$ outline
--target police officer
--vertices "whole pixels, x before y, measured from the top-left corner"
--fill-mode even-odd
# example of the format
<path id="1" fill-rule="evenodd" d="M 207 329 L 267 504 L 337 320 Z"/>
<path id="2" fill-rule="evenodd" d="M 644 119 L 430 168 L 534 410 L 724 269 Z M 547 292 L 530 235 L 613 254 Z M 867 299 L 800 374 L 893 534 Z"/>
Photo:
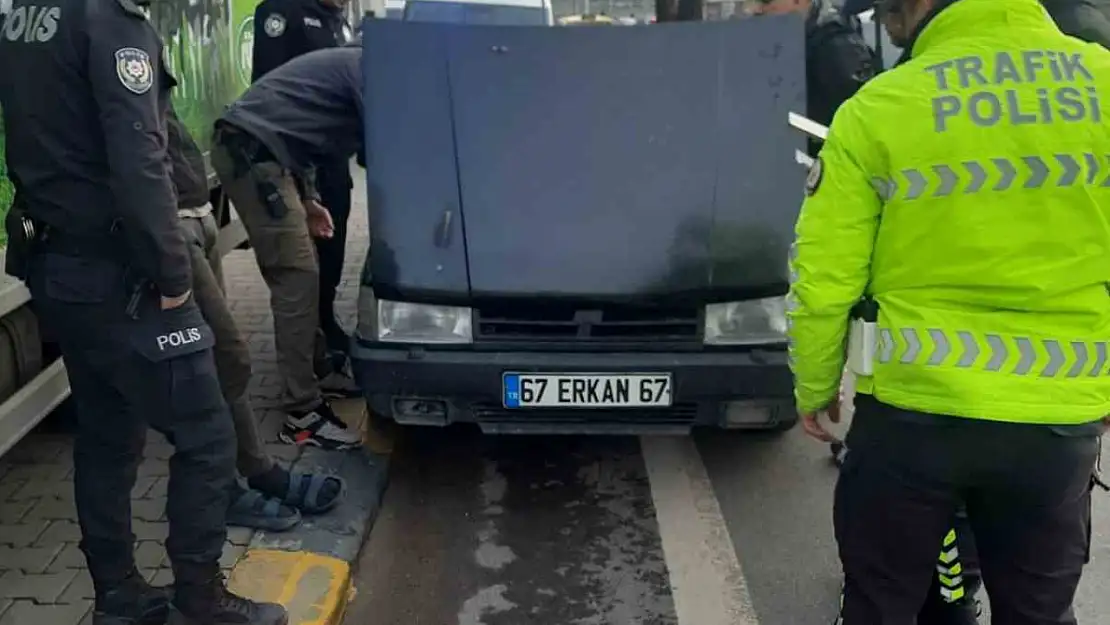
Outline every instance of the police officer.
<path id="1" fill-rule="evenodd" d="M 836 488 L 834 523 L 846 579 L 844 625 L 913 623 L 930 587 L 937 551 L 958 505 L 966 503 L 994 621 L 1011 625 L 1075 624 L 1071 603 L 1089 551 L 1090 495 L 1104 417 L 1110 413 L 1110 309 L 1106 307 L 1110 260 L 1110 188 L 1104 186 L 1109 150 L 1110 51 L 1063 35 L 1036 0 L 881 0 L 876 9 L 880 20 L 910 60 L 878 77 L 842 106 L 808 179 L 791 262 L 790 337 L 798 406 L 807 434 L 830 440 L 819 416 L 839 420 L 837 396 L 850 315 L 873 324 L 879 342 L 852 361 L 859 371 L 855 415 L 846 441 L 850 450 Z"/>
<path id="2" fill-rule="evenodd" d="M 352 38 L 352 30 L 344 14 L 349 0 L 264 0 L 255 9 L 252 82 L 293 58 L 310 51 L 343 45 Z M 349 160 L 326 158 L 316 164 L 316 188 L 333 221 L 334 235 L 329 238 L 316 238 L 320 280 L 319 295 L 319 320 L 329 349 L 345 355 L 349 352 L 349 338 L 336 319 L 334 304 L 343 269 L 353 182 L 350 175 Z"/>
<path id="3" fill-rule="evenodd" d="M 45 332 L 60 345 L 78 411 L 78 430 L 75 446 L 75 496 L 85 554 L 95 590 L 94 624 L 160 623 L 167 611 L 165 592 L 149 587 L 135 568 L 129 496 L 135 481 L 148 423 L 175 444 L 167 506 L 170 529 L 166 546 L 175 579 L 169 622 L 174 625 L 284 624 L 287 618 L 283 607 L 240 599 L 225 589 L 218 564 L 226 534 L 227 491 L 234 472 L 234 436 L 230 416 L 216 379 L 211 350 L 212 334 L 191 297 L 189 261 L 177 221 L 173 189 L 167 168 L 165 115 L 173 80 L 164 65 L 161 44 L 142 7 L 129 0 L 14 0 L 0 38 L 0 103 L 5 119 L 8 164 L 23 212 L 8 220 L 10 240 L 27 255 L 25 276 Z"/>
<path id="4" fill-rule="evenodd" d="M 362 438 L 333 414 L 324 392 L 358 396 L 357 385 L 340 371 L 328 371 L 329 361 L 318 325 L 319 272 L 311 237 L 334 237 L 333 223 L 314 184 L 314 164 L 327 159 L 348 161 L 362 146 L 361 46 L 347 46 L 309 52 L 290 61 L 261 77 L 217 121 L 212 162 L 246 229 L 264 280 L 271 291 L 279 372 L 283 380 L 287 418 L 279 437 L 285 442 L 334 449 L 359 447 Z"/>
<path id="5" fill-rule="evenodd" d="M 299 524 L 302 514 L 320 514 L 338 506 L 345 484 L 338 476 L 301 472 L 283 467 L 266 451 L 256 416 L 249 399 L 248 388 L 252 372 L 249 346 L 239 330 L 223 293 L 221 256 L 217 248 L 218 226 L 210 201 L 203 154 L 171 107 L 167 120 L 168 140 L 180 221 L 189 252 L 194 296 L 202 314 L 212 331 L 214 360 L 222 392 L 230 408 L 237 440 L 237 467 L 246 485 L 237 480 L 231 484 L 227 524 L 275 532 L 289 530 Z"/>
<path id="6" fill-rule="evenodd" d="M 752 9 L 756 15 L 775 15 L 789 13 L 805 14 L 807 93 L 807 117 L 828 127 L 840 105 L 855 94 L 863 84 L 877 74 L 881 65 L 875 53 L 862 38 L 858 21 L 855 17 L 839 10 L 830 0 L 758 0 Z M 820 146 L 817 140 L 810 140 L 810 155 L 815 156 Z"/>

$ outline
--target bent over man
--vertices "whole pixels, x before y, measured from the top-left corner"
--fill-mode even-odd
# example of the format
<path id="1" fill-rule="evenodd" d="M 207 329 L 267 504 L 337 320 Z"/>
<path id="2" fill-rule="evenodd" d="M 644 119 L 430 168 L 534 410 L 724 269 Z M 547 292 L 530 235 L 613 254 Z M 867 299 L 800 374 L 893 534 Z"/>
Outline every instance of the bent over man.
<path id="1" fill-rule="evenodd" d="M 875 9 L 890 33 L 901 34 L 908 60 L 872 80 L 841 108 L 809 177 L 791 264 L 790 337 L 798 407 L 807 431 L 821 436 L 820 413 L 835 414 L 850 316 L 874 325 L 879 344 L 860 347 L 874 362 L 858 372 L 856 411 L 847 440 L 848 454 L 836 488 L 834 522 L 845 578 L 844 625 L 914 624 L 935 570 L 937 551 L 961 502 L 966 505 L 994 621 L 1011 625 L 1074 625 L 1071 605 L 1089 549 L 1090 497 L 1103 417 L 1110 413 L 1110 310 L 1106 288 L 1110 274 L 1110 187 L 1104 186 L 1110 150 L 1110 51 L 1063 35 L 1036 0 L 882 0 Z"/>
<path id="2" fill-rule="evenodd" d="M 335 236 L 330 214 L 322 204 L 314 183 L 314 164 L 324 158 L 350 158 L 362 145 L 361 46 L 321 50 L 302 55 L 266 74 L 226 111 L 216 125 L 212 162 L 246 229 L 263 277 L 270 289 L 279 372 L 283 380 L 287 418 L 281 433 L 282 440 L 296 444 L 310 444 L 329 449 L 347 449 L 361 445 L 361 435 L 347 429 L 324 398 L 324 392 L 356 396 L 360 393 L 350 377 L 332 368 L 318 321 L 319 269 L 312 236 Z"/>
<path id="3" fill-rule="evenodd" d="M 351 39 L 352 32 L 344 13 L 349 0 L 263 0 L 254 11 L 254 44 L 252 50 L 252 82 L 292 59 L 308 52 L 343 45 Z M 346 355 L 349 350 L 349 338 L 338 322 L 334 307 L 344 263 L 348 220 L 351 207 L 351 192 L 353 185 L 348 157 L 322 159 L 315 164 L 316 184 L 322 203 L 332 217 L 334 233 L 330 238 L 314 238 L 317 251 L 320 281 L 318 310 L 320 323 L 329 349 Z"/>
<path id="4" fill-rule="evenodd" d="M 81 541 L 96 594 L 93 621 L 97 625 L 162 623 L 167 617 L 170 625 L 282 625 L 288 620 L 282 606 L 255 603 L 231 594 L 224 586 L 218 562 L 226 536 L 227 493 L 234 476 L 234 434 L 228 408 L 221 395 L 212 358 L 212 333 L 192 297 L 189 258 L 179 227 L 166 152 L 166 113 L 174 80 L 163 64 L 161 40 L 133 0 L 55 0 L 47 6 L 14 0 L 11 16 L 36 10 L 40 18 L 5 22 L 0 52 L 0 102 L 5 118 L 8 163 L 21 208 L 6 221 L 13 246 L 25 252 L 26 279 L 43 329 L 61 346 L 78 415 L 74 482 Z M 175 578 L 172 602 L 163 590 L 151 588 L 136 570 L 129 498 L 141 459 L 148 422 L 174 445 L 167 505 L 169 533 L 166 546 Z"/>

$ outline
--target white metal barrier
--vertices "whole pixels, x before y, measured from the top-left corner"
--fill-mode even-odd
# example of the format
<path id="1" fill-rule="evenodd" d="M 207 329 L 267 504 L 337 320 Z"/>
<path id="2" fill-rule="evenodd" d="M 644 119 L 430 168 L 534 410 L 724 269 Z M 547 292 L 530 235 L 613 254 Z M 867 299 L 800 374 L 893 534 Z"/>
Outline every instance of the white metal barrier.
<path id="1" fill-rule="evenodd" d="M 788 114 L 788 121 L 789 125 L 805 133 L 810 136 L 824 141 L 828 135 L 828 128 L 808 118 L 796 113 L 792 112 Z M 806 167 L 812 166 L 814 159 L 802 150 L 795 150 L 795 158 L 796 162 Z"/>
<path id="2" fill-rule="evenodd" d="M 38 375 L 22 387 L 12 396 L 0 404 L 0 456 L 2 456 L 70 395 L 70 390 L 64 364 L 59 358 L 41 371 Z M 31 295 L 23 282 L 4 273 L 3 256 L 0 252 L 0 319 L 31 301 Z M 221 229 L 216 248 L 224 256 L 247 240 L 245 229 L 239 219 L 235 219 Z"/>

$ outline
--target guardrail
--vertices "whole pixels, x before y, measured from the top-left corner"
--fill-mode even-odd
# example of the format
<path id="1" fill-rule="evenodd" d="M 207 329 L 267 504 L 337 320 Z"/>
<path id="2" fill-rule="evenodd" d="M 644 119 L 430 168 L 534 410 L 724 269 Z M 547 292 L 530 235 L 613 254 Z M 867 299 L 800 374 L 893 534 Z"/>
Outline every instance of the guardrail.
<path id="1" fill-rule="evenodd" d="M 9 398 L 0 404 L 0 457 L 4 454 L 28 433 L 69 396 L 70 390 L 64 363 L 59 358 L 46 367 L 35 377 Z M 3 255 L 0 253 L 0 319 L 28 303 L 32 296 L 23 282 L 3 272 Z M 240 220 L 234 219 L 220 230 L 217 247 L 221 255 L 225 255 L 246 241 L 248 237 Z"/>

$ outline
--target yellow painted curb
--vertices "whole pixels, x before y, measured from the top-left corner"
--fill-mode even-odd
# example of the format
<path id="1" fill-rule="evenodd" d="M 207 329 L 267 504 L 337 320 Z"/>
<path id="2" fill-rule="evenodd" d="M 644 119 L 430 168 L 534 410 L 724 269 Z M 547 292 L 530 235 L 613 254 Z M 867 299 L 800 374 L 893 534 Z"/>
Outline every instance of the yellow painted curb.
<path id="1" fill-rule="evenodd" d="M 293 552 L 274 550 L 250 550 L 235 565 L 229 577 L 229 586 L 231 590 L 250 599 L 283 604 L 290 613 L 289 625 L 340 625 L 348 602 L 353 595 L 351 583 L 351 568 L 349 563 L 339 559 L 306 552 Z"/>

